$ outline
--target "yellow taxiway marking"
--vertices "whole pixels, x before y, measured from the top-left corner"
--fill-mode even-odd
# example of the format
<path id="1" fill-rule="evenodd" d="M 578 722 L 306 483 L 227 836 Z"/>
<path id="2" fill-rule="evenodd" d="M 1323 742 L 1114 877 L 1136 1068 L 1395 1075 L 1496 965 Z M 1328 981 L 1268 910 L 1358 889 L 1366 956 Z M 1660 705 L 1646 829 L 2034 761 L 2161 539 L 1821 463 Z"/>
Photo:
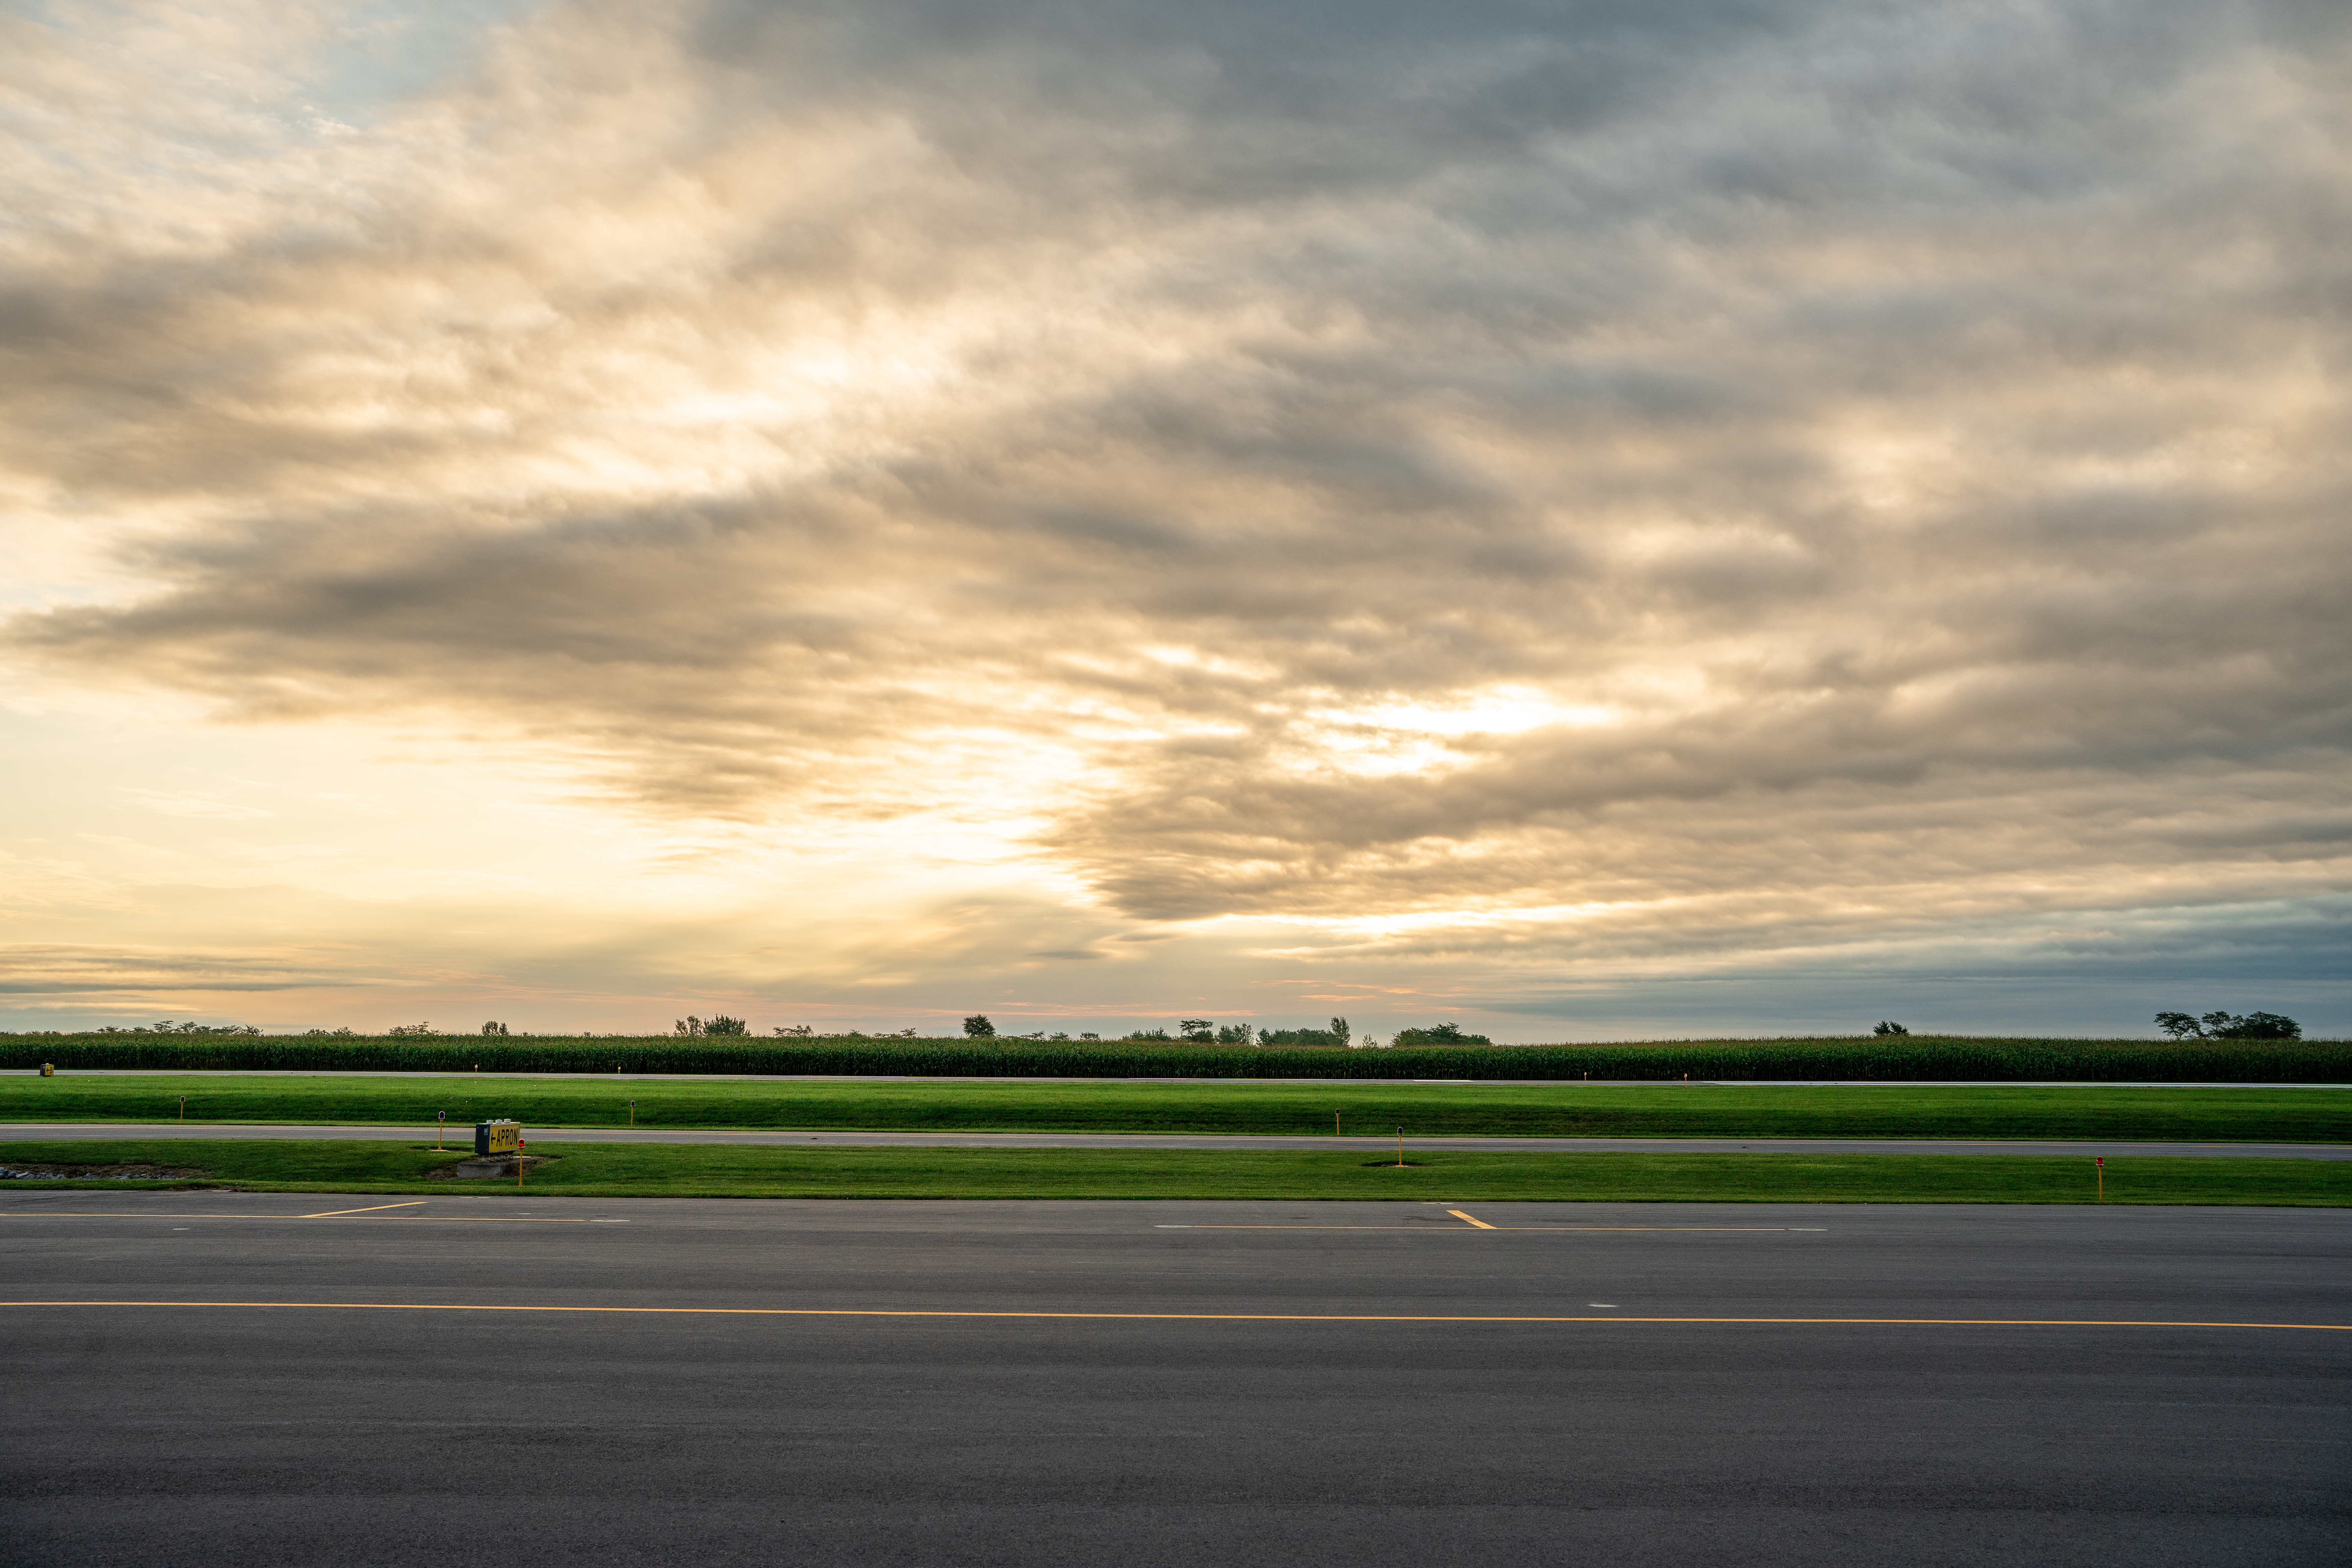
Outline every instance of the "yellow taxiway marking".
<path id="1" fill-rule="evenodd" d="M 1020 1320 L 1162 1321 L 1524 1324 L 1619 1323 L 1792 1326 L 2012 1326 L 2028 1327 L 2268 1330 L 2352 1332 L 2352 1324 L 2200 1321 L 1711 1316 L 1343 1314 L 829 1309 L 320 1301 L 137 1300 L 33 1300 L 0 1302 L 0 1309 L 63 1308 L 155 1308 L 239 1310 L 294 1310 L 782 1317 L 787 1318 Z"/>
<path id="2" fill-rule="evenodd" d="M 414 1200 L 405 1202 L 341 1211 L 329 1211 L 290 1217 L 310 1218 L 336 1217 L 352 1215 L 381 1212 L 386 1210 L 423 1205 L 426 1200 Z"/>
<path id="3" fill-rule="evenodd" d="M 1497 1228 L 1469 1215 L 1460 1209 L 1450 1209 L 1446 1212 L 1454 1217 L 1458 1218 L 1475 1227 L 1486 1230 L 1490 1230 Z"/>

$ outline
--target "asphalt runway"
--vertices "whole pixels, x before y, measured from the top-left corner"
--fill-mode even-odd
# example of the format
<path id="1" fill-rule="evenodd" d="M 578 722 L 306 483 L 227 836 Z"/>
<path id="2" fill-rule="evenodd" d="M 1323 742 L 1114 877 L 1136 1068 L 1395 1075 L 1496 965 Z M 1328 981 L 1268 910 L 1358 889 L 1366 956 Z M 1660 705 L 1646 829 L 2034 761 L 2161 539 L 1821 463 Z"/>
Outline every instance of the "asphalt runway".
<path id="1" fill-rule="evenodd" d="M 1411 1149 L 1572 1152 L 1756 1152 L 2179 1157 L 2245 1157 L 2352 1160 L 2352 1144 L 2222 1142 L 1884 1139 L 1665 1139 L 1502 1137 L 1407 1138 Z M 1210 1134 L 1140 1134 L 673 1129 L 560 1129 L 526 1127 L 525 1137 L 539 1142 L 628 1142 L 761 1145 L 1244 1150 L 1395 1149 L 1395 1138 Z M 155 1123 L 0 1123 L 0 1142 L 176 1138 L 373 1140 L 413 1142 L 436 1136 L 431 1126 L 241 1124 L 170 1121 Z M 451 1123 L 446 1134 L 458 1147 L 471 1147 L 472 1125 Z"/>
<path id="2" fill-rule="evenodd" d="M 2337 1210 L 1908 1206 L 696 1201 L 52 1191 L 0 1193 L 8 1420 L 0 1428 L 7 1561 L 38 1564 L 605 1563 L 1551 1565 L 1556 1564 L 2344 1564 L 2352 1550 L 2352 1215 Z"/>

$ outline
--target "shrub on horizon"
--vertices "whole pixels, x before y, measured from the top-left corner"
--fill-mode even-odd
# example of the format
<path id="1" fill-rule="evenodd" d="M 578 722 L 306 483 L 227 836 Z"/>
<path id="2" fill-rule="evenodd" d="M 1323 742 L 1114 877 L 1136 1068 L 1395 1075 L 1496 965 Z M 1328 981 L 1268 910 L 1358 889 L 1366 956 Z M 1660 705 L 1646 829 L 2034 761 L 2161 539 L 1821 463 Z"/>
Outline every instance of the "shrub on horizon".
<path id="1" fill-rule="evenodd" d="M 2287 1040 L 2302 1038 L 2300 1025 L 2291 1018 L 2260 1010 L 2239 1016 L 2221 1009 L 2198 1016 L 2173 1011 L 2158 1012 L 2154 1021 L 2172 1039 L 2208 1038 L 2240 1040 Z"/>
<path id="2" fill-rule="evenodd" d="M 1291 1030 L 1262 1029 L 1257 1031 L 1257 1044 L 1265 1047 L 1345 1048 L 1350 1046 L 1352 1035 L 1349 1022 L 1345 1017 L 1333 1017 L 1326 1029 L 1303 1028 Z"/>
<path id="3" fill-rule="evenodd" d="M 2300 1026 L 2294 1019 L 2260 1010 L 2242 1016 L 2232 1016 L 2224 1011 L 2215 1011 L 2203 1016 L 2201 1019 L 2211 1037 L 2221 1039 L 2295 1039 L 2301 1037 Z"/>
<path id="4" fill-rule="evenodd" d="M 1434 1046 L 1492 1045 L 1488 1037 L 1464 1033 L 1456 1024 L 1449 1022 L 1434 1026 L 1400 1030 L 1394 1037 L 1393 1044 L 1398 1047 Z"/>

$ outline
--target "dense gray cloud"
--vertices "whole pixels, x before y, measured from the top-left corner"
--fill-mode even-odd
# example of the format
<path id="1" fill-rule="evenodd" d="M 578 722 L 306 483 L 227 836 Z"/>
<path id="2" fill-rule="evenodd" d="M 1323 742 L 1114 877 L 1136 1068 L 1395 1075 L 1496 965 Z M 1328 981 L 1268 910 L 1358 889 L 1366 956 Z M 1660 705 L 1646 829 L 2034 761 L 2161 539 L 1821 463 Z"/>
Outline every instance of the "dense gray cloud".
<path id="1" fill-rule="evenodd" d="M 975 777 L 1117 915 L 1148 920 L 1505 910 L 1489 921 L 1364 937 L 1395 960 L 1652 961 L 1975 939 L 2104 910 L 2224 909 L 2325 898 L 2346 886 L 2352 433 L 2344 390 L 2352 205 L 2345 104 L 2352 29 L 2328 6 L 958 5 L 564 5 L 518 20 L 471 73 L 320 140 L 256 133 L 225 153 L 199 227 L 131 152 L 173 135 L 168 102 L 68 151 L 114 204 L 61 202 L 0 274 L 0 467 L 37 514 L 110 519 L 131 592 L 17 616 L 8 646 L 47 668 L 200 692 L 231 716 L 451 715 L 500 743 L 562 749 L 635 810 L 755 823 L 932 810 Z"/>

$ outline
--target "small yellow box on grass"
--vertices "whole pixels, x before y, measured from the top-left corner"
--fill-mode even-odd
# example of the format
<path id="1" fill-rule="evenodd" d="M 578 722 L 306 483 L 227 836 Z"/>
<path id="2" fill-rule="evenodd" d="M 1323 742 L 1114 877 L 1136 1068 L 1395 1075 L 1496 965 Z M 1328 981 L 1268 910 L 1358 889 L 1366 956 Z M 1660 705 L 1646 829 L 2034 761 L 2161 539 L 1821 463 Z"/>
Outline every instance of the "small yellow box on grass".
<path id="1" fill-rule="evenodd" d="M 494 1120 L 478 1123 L 475 1129 L 475 1152 L 478 1156 L 518 1152 L 520 1138 L 520 1122 L 509 1120 Z"/>

